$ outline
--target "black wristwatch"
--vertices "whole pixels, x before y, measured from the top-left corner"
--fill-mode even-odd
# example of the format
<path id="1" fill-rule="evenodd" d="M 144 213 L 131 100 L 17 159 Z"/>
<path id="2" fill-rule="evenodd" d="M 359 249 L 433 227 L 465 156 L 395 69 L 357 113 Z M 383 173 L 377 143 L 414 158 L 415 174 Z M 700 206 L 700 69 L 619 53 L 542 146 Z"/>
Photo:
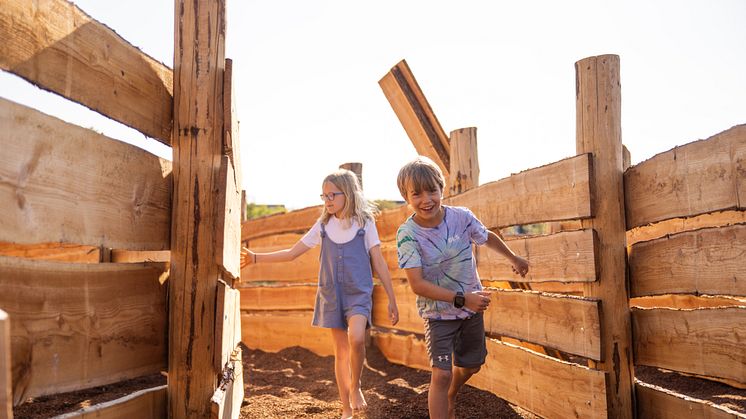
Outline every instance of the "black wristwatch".
<path id="1" fill-rule="evenodd" d="M 463 307 L 465 303 L 465 299 L 464 295 L 461 291 L 457 291 L 453 301 L 453 304 L 455 308 L 461 308 Z"/>

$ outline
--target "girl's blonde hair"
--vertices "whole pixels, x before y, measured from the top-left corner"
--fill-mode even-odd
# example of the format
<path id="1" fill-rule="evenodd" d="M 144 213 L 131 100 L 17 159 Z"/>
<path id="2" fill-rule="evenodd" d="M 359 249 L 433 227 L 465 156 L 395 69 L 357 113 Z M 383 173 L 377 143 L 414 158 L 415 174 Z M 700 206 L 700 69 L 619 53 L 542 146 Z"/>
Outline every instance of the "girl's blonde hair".
<path id="1" fill-rule="evenodd" d="M 345 196 L 345 205 L 338 215 L 338 217 L 345 227 L 350 227 L 352 220 L 356 220 L 361 228 L 365 226 L 367 220 L 373 221 L 375 216 L 379 213 L 378 208 L 364 197 L 360 183 L 355 173 L 345 169 L 341 169 L 329 175 L 323 180 L 322 184 L 329 182 L 338 188 Z M 319 219 L 322 223 L 326 224 L 332 215 L 327 210 L 325 205 Z"/>

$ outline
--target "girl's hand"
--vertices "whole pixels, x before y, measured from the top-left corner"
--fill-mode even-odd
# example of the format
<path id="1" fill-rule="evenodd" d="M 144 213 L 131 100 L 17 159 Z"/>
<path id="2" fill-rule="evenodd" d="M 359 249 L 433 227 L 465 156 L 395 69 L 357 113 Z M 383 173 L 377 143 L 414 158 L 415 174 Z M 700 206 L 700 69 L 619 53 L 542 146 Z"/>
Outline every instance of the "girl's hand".
<path id="1" fill-rule="evenodd" d="M 513 272 L 521 276 L 521 277 L 525 277 L 528 272 L 529 268 L 528 261 L 521 257 L 516 255 L 513 261 L 512 268 Z"/>
<path id="2" fill-rule="evenodd" d="M 489 305 L 491 301 L 490 297 L 491 293 L 484 291 L 473 291 L 475 292 L 465 294 L 465 302 L 464 307 L 474 312 L 482 312 L 486 310 Z"/>
<path id="3" fill-rule="evenodd" d="M 241 268 L 242 268 L 250 264 L 254 263 L 255 259 L 255 254 L 247 248 L 242 246 L 241 250 L 240 259 L 240 264 Z"/>
<path id="4" fill-rule="evenodd" d="M 389 318 L 391 322 L 392 325 L 396 325 L 398 323 L 399 319 L 399 314 L 397 306 L 395 302 L 389 302 L 388 309 Z"/>

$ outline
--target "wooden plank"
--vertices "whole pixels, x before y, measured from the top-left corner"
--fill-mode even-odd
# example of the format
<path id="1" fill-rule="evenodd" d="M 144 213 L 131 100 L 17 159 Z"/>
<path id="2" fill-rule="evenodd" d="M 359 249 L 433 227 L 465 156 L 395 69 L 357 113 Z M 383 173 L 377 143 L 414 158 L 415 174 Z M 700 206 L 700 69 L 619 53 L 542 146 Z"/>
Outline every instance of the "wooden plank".
<path id="1" fill-rule="evenodd" d="M 216 376 L 221 372 L 214 367 L 215 348 L 214 344 L 218 280 L 225 277 L 224 272 L 219 266 L 216 242 L 224 238 L 224 232 L 217 228 L 217 216 L 225 209 L 216 195 L 224 183 L 219 176 L 219 170 L 225 147 L 224 90 L 225 46 L 225 2 L 216 0 L 203 0 L 191 1 L 180 0 L 175 3 L 174 81 L 174 136 L 173 145 L 174 167 L 171 260 L 171 276 L 169 282 L 169 417 L 180 419 L 190 417 L 208 418 L 211 410 L 210 399 L 216 388 Z"/>
<path id="2" fill-rule="evenodd" d="M 12 389 L 12 372 L 11 355 L 11 330 L 10 319 L 6 312 L 0 309 L 0 418 L 4 419 L 13 417 L 12 406 L 13 406 Z"/>
<path id="3" fill-rule="evenodd" d="M 507 336 L 531 342 L 570 353 L 598 360 L 600 355 L 600 335 L 599 302 L 579 297 L 543 294 L 538 292 L 511 290 L 488 289 L 492 294 L 492 301 L 489 308 L 485 313 L 485 328 L 487 333 Z M 423 334 L 424 324 L 417 311 L 416 296 L 406 282 L 394 283 L 394 290 L 399 310 L 399 323 L 395 326 L 391 326 L 387 318 L 387 297 L 381 285 L 374 286 L 373 299 L 372 322 L 376 326 Z"/>
<path id="4" fill-rule="evenodd" d="M 170 262 L 170 250 L 154 251 L 135 251 L 123 249 L 111 249 L 111 262 L 116 263 L 130 263 L 153 262 Z"/>
<path id="5" fill-rule="evenodd" d="M 241 340 L 241 296 L 239 290 L 232 288 L 222 281 L 218 281 L 216 312 L 219 314 L 216 316 L 215 337 L 215 369 L 222 372 L 232 359 L 231 355 L 233 354 Z"/>
<path id="6" fill-rule="evenodd" d="M 746 223 L 727 227 L 711 228 L 674 234 L 663 238 L 634 244 L 629 251 L 630 292 L 633 297 L 650 295 L 679 293 L 746 296 L 746 264 L 743 256 L 746 251 Z"/>
<path id="7" fill-rule="evenodd" d="M 241 239 L 241 195 L 242 189 L 239 140 L 238 135 L 238 123 L 235 113 L 235 105 L 233 101 L 233 71 L 232 60 L 226 58 L 223 93 L 224 107 L 223 142 L 223 154 L 220 168 L 218 196 L 218 213 L 216 229 L 223 235 L 216 235 L 216 245 L 217 262 L 221 267 L 224 273 L 233 280 L 238 279 L 241 273 L 240 259 Z"/>
<path id="8" fill-rule="evenodd" d="M 319 264 L 320 247 L 317 246 L 299 257 L 295 260 L 281 263 L 269 263 L 251 264 L 242 268 L 241 273 L 242 282 L 264 281 L 307 282 L 318 282 Z M 268 252 L 287 248 L 290 246 L 273 246 L 271 247 L 251 247 L 251 251 L 262 252 Z"/>
<path id="9" fill-rule="evenodd" d="M 451 175 L 448 180 L 448 195 L 450 196 L 465 192 L 479 185 L 479 165 L 477 151 L 477 127 L 469 127 L 451 131 L 450 136 L 451 155 L 450 162 L 450 171 Z"/>
<path id="10" fill-rule="evenodd" d="M 450 146 L 444 131 L 413 75 L 405 60 L 398 63 L 379 81 L 379 85 L 413 144 L 418 154 L 429 157 L 438 165 L 447 180 L 450 172 Z"/>
<path id="11" fill-rule="evenodd" d="M 15 404 L 29 397 L 58 393 L 103 385 L 160 371 L 166 366 L 166 289 L 158 280 L 166 268 L 163 264 L 138 265 L 132 264 L 75 264 L 28 260 L 0 256 L 0 307 L 7 311 L 13 320 L 11 331 L 13 360 L 13 390 Z"/>
<path id="12" fill-rule="evenodd" d="M 268 352 L 277 352 L 285 348 L 296 346 L 301 346 L 321 356 L 333 355 L 333 346 L 329 329 L 321 328 L 312 326 L 312 312 L 308 311 L 295 312 L 279 311 L 261 312 L 242 313 L 242 342 L 252 349 L 258 349 Z"/>
<path id="13" fill-rule="evenodd" d="M 243 287 L 239 288 L 240 292 L 240 310 L 246 310 L 258 311 L 269 310 L 314 310 L 317 285 L 283 285 L 281 286 L 259 286 Z"/>
<path id="14" fill-rule="evenodd" d="M 642 418 L 677 419 L 727 419 L 744 417 L 743 414 L 705 400 L 702 400 L 676 393 L 670 390 L 642 382 L 636 380 L 635 385 L 637 417 Z"/>
<path id="15" fill-rule="evenodd" d="M 272 215 L 251 220 L 242 224 L 242 233 L 241 240 L 244 241 L 275 234 L 294 232 L 305 232 L 310 229 L 321 214 L 322 206 L 319 205 L 285 213 Z"/>
<path id="16" fill-rule="evenodd" d="M 21 244 L 5 242 L 0 242 L 0 256 L 8 256 L 39 260 L 44 260 L 79 263 L 99 263 L 101 258 L 101 247 L 89 246 L 57 242 L 53 243 Z"/>
<path id="17" fill-rule="evenodd" d="M 71 125 L 34 110 L 0 98 L 0 141 L 3 145 L 3 151 L 0 155 L 0 178 L 5 179 L 0 186 L 0 241 L 22 244 L 53 242 L 144 250 L 160 250 L 169 248 L 171 192 L 171 164 L 135 146 L 110 139 L 90 130 Z"/>
<path id="18" fill-rule="evenodd" d="M 632 318 L 634 337 L 635 363 L 705 376 L 728 379 L 742 384 L 746 383 L 746 348 L 743 344 L 743 340 L 746 335 L 746 306 L 736 307 L 705 308 L 690 310 L 664 309 L 632 309 Z"/>
<path id="19" fill-rule="evenodd" d="M 582 228 L 594 230 L 597 240 L 595 255 L 597 263 L 598 281 L 586 283 L 584 295 L 600 299 L 602 307 L 601 341 L 602 353 L 598 368 L 608 373 L 607 401 L 608 415 L 617 418 L 632 418 L 634 413 L 633 394 L 630 321 L 626 282 L 625 215 L 623 188 L 624 163 L 621 136 L 621 90 L 619 57 L 614 54 L 587 58 L 576 62 L 576 153 L 592 153 L 591 195 L 599 198 L 594 200 L 594 218 L 582 220 Z"/>
<path id="20" fill-rule="evenodd" d="M 119 418 L 158 419 L 167 417 L 167 385 L 141 390 L 126 396 L 110 401 L 86 407 L 71 413 L 55 416 L 55 419 L 72 419 Z"/>
<path id="21" fill-rule="evenodd" d="M 544 294 L 530 291 L 490 289 L 492 301 L 489 308 L 485 313 L 485 327 L 488 333 L 507 336 L 534 343 L 550 348 L 600 361 L 601 349 L 600 312 L 599 301 L 580 297 Z"/>
<path id="22" fill-rule="evenodd" d="M 401 224 L 405 222 L 408 217 L 414 213 L 407 204 L 391 209 L 382 211 L 376 219 L 376 225 L 379 235 L 380 241 L 395 241 L 397 231 Z"/>
<path id="23" fill-rule="evenodd" d="M 627 234 L 627 247 L 631 246 L 636 243 L 643 241 L 647 241 L 662 237 L 671 234 L 711 227 L 725 226 L 746 223 L 746 211 L 724 211 L 705 214 L 688 218 L 676 218 L 662 221 L 651 225 L 641 226 L 628 231 Z"/>
<path id="24" fill-rule="evenodd" d="M 702 296 L 682 294 L 671 294 L 667 295 L 663 295 L 640 297 L 630 299 L 630 306 L 642 308 L 666 308 L 689 309 L 712 307 L 723 307 L 746 306 L 746 298 L 737 298 L 725 296 Z"/>
<path id="25" fill-rule="evenodd" d="M 243 366 L 241 360 L 241 348 L 237 348 L 234 358 L 230 363 L 230 368 L 224 371 L 217 388 L 210 401 L 211 405 L 211 419 L 235 419 L 239 417 L 240 413 L 240 409 L 244 398 L 243 377 Z"/>
<path id="26" fill-rule="evenodd" d="M 746 209 L 744 198 L 746 194 L 746 125 L 738 125 L 705 140 L 696 141 L 657 155 L 650 159 L 630 168 L 625 174 L 625 204 L 627 208 L 627 229 L 670 218 L 691 216 L 716 211 L 731 209 Z"/>
<path id="27" fill-rule="evenodd" d="M 568 363 L 509 344 L 488 338 L 487 345 L 488 354 L 486 363 L 479 372 L 469 381 L 470 385 L 488 391 L 508 401 L 545 418 L 607 418 L 605 373 L 575 364 Z"/>
<path id="28" fill-rule="evenodd" d="M 477 247 L 477 264 L 480 278 L 484 280 L 498 280 L 530 283 L 551 281 L 560 282 L 591 282 L 596 280 L 596 268 L 594 247 L 595 243 L 593 229 L 562 232 L 545 236 L 540 236 L 507 240 L 508 245 L 514 252 L 527 259 L 531 266 L 528 274 L 523 278 L 513 273 L 512 266 L 505 258 L 488 249 Z"/>
<path id="29" fill-rule="evenodd" d="M 171 143 L 172 97 L 173 75 L 171 69 L 140 51 L 111 29 L 91 18 L 72 3 L 64 0 L 48 0 L 38 1 L 4 0 L 0 15 L 0 67 L 21 77 L 43 89 L 51 91 L 131 127 L 165 144 Z"/>
<path id="30" fill-rule="evenodd" d="M 590 186 L 590 158 L 588 154 L 580 155 L 537 168 L 530 169 L 500 180 L 481 185 L 477 188 L 443 200 L 446 205 L 463 206 L 471 209 L 487 228 L 497 228 L 511 225 L 526 224 L 577 218 L 586 218 L 592 216 Z"/>
<path id="31" fill-rule="evenodd" d="M 423 370 L 431 370 L 430 362 L 427 353 L 426 344 L 424 340 L 413 335 L 409 334 L 404 334 L 388 333 L 375 330 L 370 332 L 372 340 L 389 362 Z"/>

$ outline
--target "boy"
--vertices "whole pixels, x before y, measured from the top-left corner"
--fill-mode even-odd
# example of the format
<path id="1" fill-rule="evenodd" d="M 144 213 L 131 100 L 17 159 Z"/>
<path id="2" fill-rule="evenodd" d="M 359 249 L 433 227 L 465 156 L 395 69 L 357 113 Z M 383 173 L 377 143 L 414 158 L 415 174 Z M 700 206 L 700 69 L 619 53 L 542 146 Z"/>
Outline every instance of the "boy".
<path id="1" fill-rule="evenodd" d="M 514 254 L 496 234 L 487 230 L 471 211 L 465 208 L 440 205 L 445 183 L 442 172 L 430 159 L 421 156 L 403 167 L 398 174 L 397 184 L 401 194 L 414 212 L 400 227 L 397 233 L 398 261 L 400 268 L 404 269 L 411 287 L 417 297 L 418 310 L 425 323 L 425 336 L 432 369 L 428 400 L 429 415 L 432 419 L 455 418 L 455 404 L 457 393 L 466 382 L 485 363 L 486 347 L 483 314 L 490 302 L 490 293 L 482 291 L 472 251 L 472 243 L 484 245 L 509 259 L 515 272 L 524 277 L 528 271 L 528 264 L 526 260 Z"/>

